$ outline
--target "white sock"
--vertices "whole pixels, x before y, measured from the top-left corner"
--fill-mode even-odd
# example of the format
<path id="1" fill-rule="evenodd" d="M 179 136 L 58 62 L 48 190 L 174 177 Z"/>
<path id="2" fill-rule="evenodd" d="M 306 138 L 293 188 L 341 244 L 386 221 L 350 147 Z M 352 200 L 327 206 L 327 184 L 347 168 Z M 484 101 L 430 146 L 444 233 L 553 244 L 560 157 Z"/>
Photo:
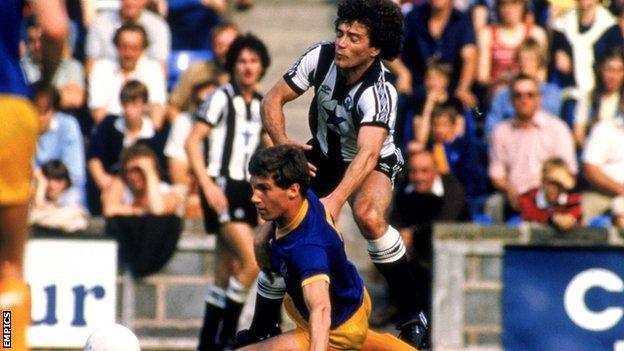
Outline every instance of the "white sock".
<path id="1" fill-rule="evenodd" d="M 389 263 L 397 261 L 405 255 L 406 251 L 401 235 L 396 229 L 391 226 L 389 226 L 385 234 L 380 238 L 368 241 L 368 252 L 373 263 Z"/>

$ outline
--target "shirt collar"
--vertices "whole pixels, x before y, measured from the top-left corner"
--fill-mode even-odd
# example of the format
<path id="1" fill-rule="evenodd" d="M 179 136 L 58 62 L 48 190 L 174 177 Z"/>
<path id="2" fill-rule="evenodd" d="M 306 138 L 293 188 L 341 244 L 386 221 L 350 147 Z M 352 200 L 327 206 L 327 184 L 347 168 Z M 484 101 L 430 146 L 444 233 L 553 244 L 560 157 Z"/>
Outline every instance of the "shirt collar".
<path id="1" fill-rule="evenodd" d="M 438 174 L 435 179 L 433 183 L 432 190 L 431 189 L 432 194 L 433 194 L 439 197 L 443 197 L 445 192 L 444 189 L 442 180 L 440 176 Z"/>
<path id="2" fill-rule="evenodd" d="M 142 124 L 141 129 L 137 135 L 137 139 L 147 139 L 152 138 L 155 134 L 155 129 L 153 123 L 149 117 L 143 115 L 142 120 Z M 129 138 L 126 133 L 125 117 L 118 117 L 114 122 L 114 126 L 116 130 L 117 130 L 124 135 L 124 146 L 128 146 L 131 142 Z"/>
<path id="3" fill-rule="evenodd" d="M 51 118 L 50 124 L 49 131 L 57 131 L 60 126 L 60 123 L 57 117 L 57 116 L 56 112 Z"/>
<path id="4" fill-rule="evenodd" d="M 545 116 L 539 111 L 537 111 L 533 117 L 531 121 L 530 125 L 539 129 L 543 128 L 543 127 L 545 123 Z M 518 118 L 517 117 L 513 119 L 512 126 L 515 128 L 520 128 L 520 122 Z"/>
<path id="5" fill-rule="evenodd" d="M 281 228 L 277 227 L 276 230 L 276 239 L 279 239 L 285 236 L 297 228 L 303 221 L 308 210 L 309 206 L 308 200 L 306 199 L 297 213 L 294 219 L 290 223 L 285 226 Z"/>

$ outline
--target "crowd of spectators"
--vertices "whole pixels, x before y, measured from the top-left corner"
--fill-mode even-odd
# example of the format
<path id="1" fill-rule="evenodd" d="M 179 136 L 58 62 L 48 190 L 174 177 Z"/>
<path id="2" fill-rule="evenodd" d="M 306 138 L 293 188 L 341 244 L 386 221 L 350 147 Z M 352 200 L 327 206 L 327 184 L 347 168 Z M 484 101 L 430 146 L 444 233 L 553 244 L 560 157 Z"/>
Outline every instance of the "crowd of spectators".
<path id="1" fill-rule="evenodd" d="M 400 98 L 396 137 L 402 146 L 409 169 L 396 187 L 396 197 L 414 192 L 443 203 L 449 192 L 441 190 L 440 179 L 453 176 L 453 189 L 465 202 L 468 215 L 431 214 L 432 218 L 514 224 L 522 220 L 539 222 L 564 230 L 584 225 L 624 224 L 624 126 L 622 94 L 624 83 L 624 42 L 621 11 L 616 2 L 604 5 L 597 0 L 580 0 L 569 5 L 528 0 L 430 0 L 402 1 L 405 31 L 401 58 L 387 64 L 396 75 Z M 154 153 L 161 180 L 187 189 L 178 203 L 187 217 L 200 217 L 197 182 L 191 174 L 183 145 L 193 122 L 193 114 L 215 88 L 231 79 L 223 66 L 228 48 L 239 33 L 237 26 L 227 22 L 228 3 L 223 0 L 77 0 L 66 2 L 72 23 L 62 62 L 54 78 L 54 89 L 35 86 L 33 98 L 42 120 L 36 158 L 38 207 L 74 205 L 80 214 L 102 215 L 102 194 L 108 194 L 121 181 L 115 177 L 122 171 L 121 153 L 136 144 L 147 145 Z M 41 75 L 41 29 L 31 20 L 23 28 L 22 68 L 29 82 L 35 83 Z M 421 158 L 434 163 L 436 177 L 432 187 L 414 184 L 411 161 Z M 182 52 L 201 59 L 189 62 L 180 68 L 170 62 Z M 423 207 L 409 201 L 396 211 L 420 213 Z M 238 0 L 235 7 L 248 8 L 253 2 Z M 53 190 L 56 180 L 63 180 L 62 190 Z M 572 216 L 561 221 L 560 211 Z M 561 181 L 563 173 L 574 181 Z"/>

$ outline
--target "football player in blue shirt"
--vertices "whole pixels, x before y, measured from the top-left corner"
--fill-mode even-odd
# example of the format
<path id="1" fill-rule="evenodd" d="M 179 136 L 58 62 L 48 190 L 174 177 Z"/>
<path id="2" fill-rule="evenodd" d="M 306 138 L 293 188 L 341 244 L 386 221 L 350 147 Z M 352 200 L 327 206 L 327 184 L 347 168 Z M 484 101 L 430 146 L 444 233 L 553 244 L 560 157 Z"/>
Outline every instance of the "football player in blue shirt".
<path id="1" fill-rule="evenodd" d="M 248 346 L 242 350 L 352 350 L 358 349 L 415 350 L 404 342 L 389 334 L 379 334 L 368 330 L 368 319 L 371 308 L 371 302 L 362 280 L 353 264 L 347 259 L 342 238 L 330 215 L 318 198 L 308 187 L 310 182 L 307 163 L 303 151 L 293 146 L 284 145 L 261 150 L 252 156 L 249 166 L 253 191 L 252 201 L 261 217 L 271 222 L 270 245 L 272 273 L 263 272 L 258 284 L 258 293 L 264 299 L 281 301 L 284 296 L 284 305 L 297 327 L 294 331 L 266 339 L 260 343 Z M 247 334 L 252 334 L 263 313 L 257 309 L 251 329 Z M 268 278 L 270 273 L 275 279 Z"/>

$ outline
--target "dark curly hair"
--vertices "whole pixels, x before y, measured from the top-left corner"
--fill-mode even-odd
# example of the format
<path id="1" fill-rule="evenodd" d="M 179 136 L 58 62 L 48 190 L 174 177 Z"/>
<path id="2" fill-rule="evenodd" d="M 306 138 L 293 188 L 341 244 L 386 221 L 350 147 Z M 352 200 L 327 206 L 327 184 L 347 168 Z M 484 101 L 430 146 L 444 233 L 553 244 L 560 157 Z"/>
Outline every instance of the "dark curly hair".
<path id="1" fill-rule="evenodd" d="M 248 168 L 251 175 L 258 177 L 272 177 L 276 185 L 282 189 L 286 189 L 297 182 L 300 186 L 300 193 L 304 198 L 310 182 L 308 167 L 306 158 L 303 151 L 295 147 L 287 145 L 281 145 L 262 149 L 253 154 L 250 160 Z"/>
<path id="2" fill-rule="evenodd" d="M 336 28 L 342 23 L 351 23 L 356 21 L 364 25 L 369 29 L 370 41 L 370 46 L 380 49 L 380 59 L 389 60 L 396 58 L 400 54 L 401 50 L 403 31 L 403 16 L 398 5 L 389 0 L 343 0 L 338 5 L 337 18 L 334 23 Z"/>
<path id="3" fill-rule="evenodd" d="M 263 69 L 259 78 L 261 79 L 266 72 L 266 70 L 270 65 L 270 57 L 267 49 L 264 43 L 259 38 L 248 32 L 247 34 L 238 36 L 231 45 L 226 56 L 225 68 L 232 78 L 234 75 L 234 69 L 236 61 L 243 49 L 248 49 L 255 52 L 259 55 Z"/>

